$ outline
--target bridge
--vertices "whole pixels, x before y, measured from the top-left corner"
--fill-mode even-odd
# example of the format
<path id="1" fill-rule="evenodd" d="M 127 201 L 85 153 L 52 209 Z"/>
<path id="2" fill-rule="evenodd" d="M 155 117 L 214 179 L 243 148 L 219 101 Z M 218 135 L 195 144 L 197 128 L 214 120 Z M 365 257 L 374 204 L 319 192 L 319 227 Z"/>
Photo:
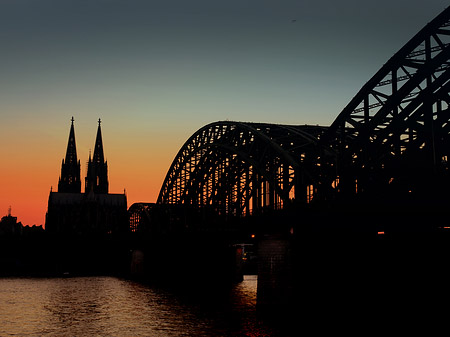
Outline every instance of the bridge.
<path id="1" fill-rule="evenodd" d="M 177 154 L 165 178 L 157 201 L 158 205 L 183 205 L 202 212 L 204 217 L 230 219 L 259 215 L 272 211 L 296 207 L 302 209 L 309 205 L 339 202 L 340 208 L 344 204 L 354 208 L 354 203 L 364 202 L 367 207 L 380 206 L 374 203 L 405 205 L 441 204 L 448 197 L 449 177 L 449 76 L 450 35 L 448 7 L 403 46 L 360 90 L 330 126 L 291 125 L 222 121 L 204 126 L 190 137 Z"/>
<path id="2" fill-rule="evenodd" d="M 251 232 L 259 231 L 260 237 L 272 237 L 271 241 L 259 241 L 261 261 L 288 261 L 292 248 L 285 237 L 298 235 L 296 247 L 306 244 L 300 233 L 310 232 L 322 227 L 321 234 L 340 232 L 344 228 L 375 238 L 383 234 L 412 232 L 445 234 L 445 228 L 450 226 L 448 215 L 450 176 L 449 168 L 450 152 L 450 6 L 430 22 L 385 63 L 381 68 L 360 90 L 329 126 L 299 125 L 284 125 L 260 123 L 220 121 L 202 127 L 189 138 L 178 152 L 165 178 L 156 204 L 133 204 L 130 209 L 133 231 L 169 231 L 168 227 L 194 232 L 239 233 L 234 240 L 248 239 Z M 320 241 L 314 240 L 306 246 L 311 248 Z M 284 274 L 278 278 L 289 278 L 285 267 Z M 259 279 L 264 277 L 264 264 Z M 334 270 L 331 262 L 325 265 Z"/>

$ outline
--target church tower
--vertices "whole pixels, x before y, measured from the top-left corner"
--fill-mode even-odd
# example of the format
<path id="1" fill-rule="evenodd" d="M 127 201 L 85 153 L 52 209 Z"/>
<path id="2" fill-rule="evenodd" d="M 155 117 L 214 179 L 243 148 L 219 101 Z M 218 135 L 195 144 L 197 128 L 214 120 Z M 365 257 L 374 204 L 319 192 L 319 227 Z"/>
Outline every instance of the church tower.
<path id="1" fill-rule="evenodd" d="M 81 193 L 80 167 L 80 161 L 77 160 L 77 155 L 75 138 L 74 125 L 74 119 L 72 116 L 68 143 L 67 148 L 65 159 L 62 160 L 61 173 L 58 184 L 58 192 L 69 193 Z"/>
<path id="2" fill-rule="evenodd" d="M 85 192 L 88 193 L 92 191 L 98 194 L 107 194 L 109 187 L 107 169 L 107 162 L 105 162 L 103 149 L 101 129 L 101 120 L 99 119 L 98 123 L 98 127 L 95 145 L 94 150 L 93 158 L 89 157 L 86 180 L 85 181 Z"/>

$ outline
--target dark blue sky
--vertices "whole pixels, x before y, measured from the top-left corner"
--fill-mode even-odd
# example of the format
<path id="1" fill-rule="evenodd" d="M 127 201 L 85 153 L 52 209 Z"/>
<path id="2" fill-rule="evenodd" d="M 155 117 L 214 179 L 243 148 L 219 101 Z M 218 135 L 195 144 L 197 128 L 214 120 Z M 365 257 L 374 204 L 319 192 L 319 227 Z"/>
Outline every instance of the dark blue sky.
<path id="1" fill-rule="evenodd" d="M 421 28 L 448 5 L 446 0 L 416 1 L 390 0 L 369 1 L 341 0 L 266 1 L 262 0 L 217 1 L 181 0 L 164 1 L 120 0 L 1 0 L 0 5 L 0 39 L 2 46 L 0 92 L 3 111 L 32 102 L 39 106 L 47 106 L 51 102 L 70 111 L 74 105 L 88 113 L 90 108 L 120 115 L 114 108 L 118 104 L 136 109 L 136 119 L 143 115 L 159 120 L 168 114 L 173 117 L 190 114 L 198 125 L 217 119 L 257 120 L 273 122 L 329 124 L 360 87 L 381 67 L 384 62 Z"/>

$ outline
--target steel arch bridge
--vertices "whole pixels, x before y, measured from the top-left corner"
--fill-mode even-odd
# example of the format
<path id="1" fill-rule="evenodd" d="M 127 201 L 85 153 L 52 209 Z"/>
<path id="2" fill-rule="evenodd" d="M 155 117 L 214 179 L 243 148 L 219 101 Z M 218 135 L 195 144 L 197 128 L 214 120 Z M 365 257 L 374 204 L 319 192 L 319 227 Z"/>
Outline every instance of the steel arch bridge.
<path id="1" fill-rule="evenodd" d="M 450 8 L 447 8 L 409 41 L 367 82 L 338 116 L 321 140 L 322 145 L 332 147 L 339 153 L 340 173 L 345 183 L 344 188 L 354 189 L 358 180 L 360 191 L 400 180 L 404 188 L 409 192 L 421 181 L 430 184 L 433 177 L 443 178 L 438 173 L 448 169 L 447 162 L 449 151 L 449 105 L 450 71 L 449 67 L 450 51 Z"/>
<path id="2" fill-rule="evenodd" d="M 354 198 L 358 195 L 375 196 L 392 194 L 401 195 L 415 192 L 420 193 L 434 184 L 443 187 L 448 187 L 448 160 L 450 156 L 450 6 L 429 23 L 397 52 L 360 90 L 329 127 L 305 125 L 301 126 L 223 121 L 204 126 L 190 137 L 177 154 L 164 180 L 157 203 L 189 205 L 213 214 L 240 217 L 285 208 L 293 204 L 306 204 L 345 198 Z"/>
<path id="3" fill-rule="evenodd" d="M 151 210 L 154 204 L 148 203 L 135 203 L 130 206 L 128 211 L 129 215 L 129 224 L 131 232 L 143 232 L 147 231 L 151 227 L 152 221 Z"/>
<path id="4" fill-rule="evenodd" d="M 332 150 L 325 149 L 319 145 L 319 138 L 325 132 L 326 128 L 315 126 L 294 126 L 224 121 L 210 124 L 197 131 L 184 145 L 173 162 L 159 195 L 158 203 L 185 204 L 208 209 L 219 215 L 248 215 L 266 209 L 281 209 L 292 199 L 300 198 L 300 186 L 310 186 L 317 185 L 320 179 L 327 179 L 333 175 L 322 171 L 317 159 L 328 158 L 334 161 L 335 155 Z M 312 200 L 314 193 L 312 186 L 307 200 Z M 331 163 L 323 169 L 328 170 L 335 164 Z"/>

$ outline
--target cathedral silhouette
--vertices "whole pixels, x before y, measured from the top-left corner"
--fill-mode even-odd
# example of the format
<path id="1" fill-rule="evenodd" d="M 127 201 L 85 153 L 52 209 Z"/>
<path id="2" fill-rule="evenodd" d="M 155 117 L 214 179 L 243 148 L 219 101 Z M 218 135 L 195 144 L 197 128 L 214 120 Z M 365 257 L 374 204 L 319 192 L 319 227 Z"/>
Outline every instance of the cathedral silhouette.
<path id="1" fill-rule="evenodd" d="M 99 118 L 93 157 L 89 154 L 85 184 L 85 192 L 81 194 L 80 163 L 77 156 L 73 116 L 72 118 L 66 154 L 61 166 L 61 175 L 59 179 L 57 192 L 50 191 L 45 229 L 50 233 L 87 235 L 85 234 L 108 235 L 122 233 L 128 231 L 127 199 L 125 194 L 112 194 L 108 193 L 109 188 L 107 163 L 104 158 L 101 128 L 101 122 Z"/>

